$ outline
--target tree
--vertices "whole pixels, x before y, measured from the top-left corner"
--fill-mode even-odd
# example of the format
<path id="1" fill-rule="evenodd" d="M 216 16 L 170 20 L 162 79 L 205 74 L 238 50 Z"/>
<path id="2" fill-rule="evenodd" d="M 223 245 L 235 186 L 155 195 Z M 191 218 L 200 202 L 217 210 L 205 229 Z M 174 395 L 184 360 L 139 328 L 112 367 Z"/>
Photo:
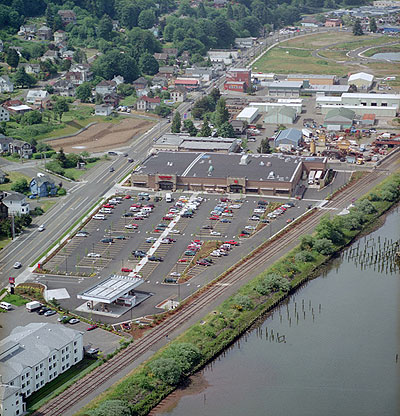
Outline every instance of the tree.
<path id="1" fill-rule="evenodd" d="M 374 33 L 378 32 L 377 31 L 377 26 L 376 21 L 374 17 L 371 17 L 369 23 L 369 30 Z"/>
<path id="2" fill-rule="evenodd" d="M 163 103 L 161 104 L 155 108 L 154 113 L 162 117 L 164 117 L 168 116 L 171 112 L 171 111 L 170 107 Z"/>
<path id="3" fill-rule="evenodd" d="M 98 36 L 108 41 L 109 40 L 111 39 L 113 26 L 111 18 L 107 15 L 103 15 L 103 16 L 100 20 L 98 26 Z"/>
<path id="4" fill-rule="evenodd" d="M 60 148 L 60 149 L 56 156 L 56 160 L 59 162 L 61 167 L 64 168 L 66 167 L 67 163 L 67 158 L 63 149 L 64 148 Z"/>
<path id="5" fill-rule="evenodd" d="M 260 146 L 258 146 L 257 151 L 258 153 L 269 154 L 271 153 L 271 147 L 270 149 L 269 139 L 267 138 L 263 138 L 261 141 Z"/>
<path id="6" fill-rule="evenodd" d="M 274 273 L 268 274 L 260 281 L 256 287 L 257 292 L 263 295 L 267 295 L 267 294 L 280 291 L 287 292 L 290 290 L 290 284 L 288 280 L 278 274 Z"/>
<path id="7" fill-rule="evenodd" d="M 155 75 L 159 70 L 159 65 L 157 61 L 154 57 L 154 56 L 149 53 L 145 53 L 140 57 L 139 62 L 139 67 L 142 72 L 143 73 L 149 75 Z"/>
<path id="8" fill-rule="evenodd" d="M 233 17 L 233 12 L 231 3 L 228 3 L 227 12 L 227 19 L 229 20 L 233 20 L 234 16 Z"/>
<path id="9" fill-rule="evenodd" d="M 179 133 L 181 130 L 181 117 L 179 111 L 176 111 L 176 112 L 173 119 L 171 127 L 171 132 L 174 133 Z"/>
<path id="10" fill-rule="evenodd" d="M 193 121 L 189 119 L 185 119 L 183 123 L 185 129 L 190 135 L 191 136 L 196 136 L 198 132 L 198 131 L 194 125 Z"/>
<path id="11" fill-rule="evenodd" d="M 63 114 L 69 111 L 69 106 L 67 101 L 66 98 L 62 97 L 59 97 L 53 107 L 53 113 L 59 117 L 60 124 L 61 123 Z"/>
<path id="12" fill-rule="evenodd" d="M 141 11 L 138 17 L 138 26 L 143 29 L 148 29 L 154 26 L 154 25 L 156 21 L 156 17 L 154 11 L 151 9 L 146 9 Z"/>
<path id="13" fill-rule="evenodd" d="M 330 240 L 334 244 L 341 244 L 344 239 L 344 235 L 340 228 L 331 220 L 327 217 L 323 217 L 320 222 L 316 228 L 317 238 L 322 239 L 326 239 Z M 315 249 L 315 244 L 314 247 Z"/>
<path id="14" fill-rule="evenodd" d="M 130 416 L 132 413 L 131 409 L 128 403 L 122 400 L 106 400 L 100 404 L 97 408 L 88 412 L 89 416 L 111 416 L 109 415 L 118 416 Z"/>
<path id="15" fill-rule="evenodd" d="M 135 59 L 127 53 L 122 53 L 117 50 L 111 50 L 102 55 L 93 63 L 92 68 L 94 74 L 108 80 L 112 79 L 114 76 L 119 75 L 123 76 L 126 82 L 131 82 L 138 78 L 139 74 L 139 70 L 136 63 Z"/>
<path id="16" fill-rule="evenodd" d="M 86 82 L 83 83 L 77 87 L 76 92 L 76 98 L 80 100 L 80 101 L 84 103 L 89 102 L 92 96 L 92 88 L 90 83 Z"/>
<path id="17" fill-rule="evenodd" d="M 11 190 L 15 192 L 23 193 L 27 193 L 29 190 L 29 186 L 27 180 L 24 178 L 23 178 L 16 180 L 11 186 Z"/>
<path id="18" fill-rule="evenodd" d="M 73 56 L 73 60 L 77 63 L 84 63 L 88 60 L 87 59 L 85 52 L 78 48 L 78 49 L 75 50 Z"/>
<path id="19" fill-rule="evenodd" d="M 33 111 L 31 111 L 24 114 L 23 115 L 21 119 L 21 123 L 25 125 L 29 125 L 40 124 L 42 121 L 42 115 L 39 111 L 35 110 Z"/>
<path id="20" fill-rule="evenodd" d="M 178 363 L 174 359 L 170 358 L 160 358 L 153 361 L 149 364 L 150 369 L 154 375 L 162 381 L 170 385 L 175 385 L 179 383 L 181 376 L 181 369 Z"/>
<path id="21" fill-rule="evenodd" d="M 135 93 L 136 96 L 136 93 L 134 88 L 132 85 L 123 83 L 118 85 L 117 88 L 118 93 L 124 97 L 130 96 L 131 95 Z"/>
<path id="22" fill-rule="evenodd" d="M 6 60 L 7 64 L 13 68 L 15 68 L 18 66 L 19 62 L 19 56 L 16 50 L 14 49 L 9 49 L 8 51 Z"/>
<path id="23" fill-rule="evenodd" d="M 226 102 L 224 98 L 220 98 L 217 103 L 215 112 L 214 121 L 216 126 L 219 127 L 226 122 L 228 122 L 229 118 L 229 112 L 227 108 L 226 107 Z"/>
<path id="24" fill-rule="evenodd" d="M 212 134 L 212 132 L 208 122 L 208 119 L 205 117 L 204 116 L 202 128 L 200 130 L 198 134 L 198 136 L 203 137 L 210 137 Z"/>
<path id="25" fill-rule="evenodd" d="M 360 36 L 364 35 L 364 33 L 361 24 L 360 19 L 357 18 L 354 23 L 353 28 L 353 35 L 356 36 Z"/>
<path id="26" fill-rule="evenodd" d="M 234 305 L 237 309 L 242 310 L 251 310 L 254 306 L 252 301 L 249 296 L 239 294 L 235 296 L 233 300 L 234 301 Z"/>
<path id="27" fill-rule="evenodd" d="M 218 134 L 220 137 L 227 138 L 233 138 L 235 137 L 235 133 L 234 129 L 231 124 L 227 121 L 226 120 L 218 129 Z"/>
<path id="28" fill-rule="evenodd" d="M 313 250 L 321 254 L 325 255 L 329 255 L 333 253 L 335 249 L 333 244 L 329 239 L 323 238 L 322 239 L 318 239 L 314 241 Z"/>
<path id="29" fill-rule="evenodd" d="M 14 84 L 23 88 L 30 87 L 31 87 L 36 84 L 36 80 L 34 76 L 27 74 L 24 67 L 20 67 L 17 71 L 14 77 Z"/>
<path id="30" fill-rule="evenodd" d="M 208 96 L 212 101 L 214 103 L 214 107 L 216 105 L 221 96 L 220 90 L 217 88 L 213 88 L 209 95 Z"/>
<path id="31" fill-rule="evenodd" d="M 187 374 L 200 362 L 202 355 L 199 349 L 194 345 L 190 343 L 178 343 L 172 345 L 165 351 L 165 355 L 167 358 L 171 358 L 175 360 L 183 373 Z"/>

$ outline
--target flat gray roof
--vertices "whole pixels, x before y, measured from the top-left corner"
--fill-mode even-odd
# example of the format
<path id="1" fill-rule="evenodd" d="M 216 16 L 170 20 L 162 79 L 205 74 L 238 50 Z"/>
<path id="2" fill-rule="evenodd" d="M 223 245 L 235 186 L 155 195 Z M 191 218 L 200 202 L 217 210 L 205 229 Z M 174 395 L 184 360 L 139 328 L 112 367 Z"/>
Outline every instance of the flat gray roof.
<path id="1" fill-rule="evenodd" d="M 109 277 L 77 295 L 78 298 L 90 301 L 106 303 L 110 304 L 120 297 L 137 287 L 143 283 L 143 279 L 135 277 L 118 275 L 110 275 Z"/>
<path id="2" fill-rule="evenodd" d="M 290 74 L 286 77 L 289 79 L 290 78 L 302 78 L 319 79 L 334 79 L 337 77 L 334 75 L 330 75 L 312 74 Z"/>
<path id="3" fill-rule="evenodd" d="M 149 157 L 135 173 L 140 174 L 157 174 L 174 175 L 194 178 L 199 177 L 222 178 L 231 177 L 246 178 L 250 180 L 257 180 L 289 182 L 299 165 L 305 159 L 301 157 L 278 154 L 265 155 L 261 154 L 247 155 L 247 163 L 243 164 L 240 163 L 244 155 L 240 154 L 226 154 L 190 152 L 182 153 L 161 151 L 154 155 Z M 319 158 L 322 162 L 325 158 Z"/>
<path id="4" fill-rule="evenodd" d="M 303 86 L 303 82 L 301 81 L 275 81 L 271 82 L 267 82 L 263 84 L 265 86 L 269 88 L 294 88 L 299 89 Z"/>

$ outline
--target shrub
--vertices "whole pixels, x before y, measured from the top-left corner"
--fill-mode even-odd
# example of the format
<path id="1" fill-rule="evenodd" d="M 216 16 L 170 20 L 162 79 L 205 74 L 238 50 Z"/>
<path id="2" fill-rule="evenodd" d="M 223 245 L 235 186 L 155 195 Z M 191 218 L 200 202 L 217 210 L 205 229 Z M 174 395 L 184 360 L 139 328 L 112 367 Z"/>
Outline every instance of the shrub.
<path id="1" fill-rule="evenodd" d="M 288 280 L 278 274 L 274 273 L 270 273 L 272 274 L 267 274 L 264 279 L 260 282 L 260 289 L 264 291 L 266 293 L 264 294 L 271 293 L 280 291 L 287 292 L 288 292 L 290 288 L 290 284 Z"/>
<path id="2" fill-rule="evenodd" d="M 33 216 L 38 216 L 43 214 L 44 213 L 43 209 L 42 209 L 39 207 L 35 207 L 35 209 L 31 211 L 30 210 L 30 215 Z"/>
<path id="3" fill-rule="evenodd" d="M 383 200 L 392 202 L 396 200 L 399 196 L 399 190 L 397 186 L 393 183 L 388 183 L 390 184 L 385 185 L 382 190 L 381 193 L 381 197 Z"/>
<path id="4" fill-rule="evenodd" d="M 67 194 L 67 191 L 63 188 L 59 188 L 57 192 L 58 197 L 59 196 L 63 196 Z"/>
<path id="5" fill-rule="evenodd" d="M 330 240 L 333 244 L 339 244 L 343 243 L 344 239 L 344 235 L 342 231 L 339 227 L 338 220 L 331 220 L 326 217 L 321 220 L 319 224 L 316 228 L 317 236 L 318 239 L 326 239 Z M 315 242 L 314 247 L 315 249 Z"/>
<path id="6" fill-rule="evenodd" d="M 124 401 L 120 400 L 107 400 L 99 405 L 99 407 L 95 409 L 88 412 L 89 416 L 131 416 L 132 412 L 129 404 Z"/>
<path id="7" fill-rule="evenodd" d="M 61 166 L 59 162 L 54 160 L 55 161 L 53 161 L 46 163 L 46 168 L 51 171 L 62 176 L 64 176 L 65 171 L 64 170 Z"/>
<path id="8" fill-rule="evenodd" d="M 334 246 L 331 240 L 330 240 L 326 238 L 319 238 L 321 239 L 317 239 L 314 243 L 313 250 L 324 255 L 328 255 L 332 254 L 335 250 Z"/>
<path id="9" fill-rule="evenodd" d="M 367 215 L 370 214 L 374 213 L 377 211 L 376 210 L 372 203 L 367 199 L 363 199 L 355 203 L 355 209 L 360 212 Z"/>
<path id="10" fill-rule="evenodd" d="M 27 181 L 25 178 L 21 178 L 21 179 L 16 180 L 14 184 L 11 185 L 11 190 L 17 192 L 21 193 L 25 193 L 29 191 L 29 186 Z"/>
<path id="11" fill-rule="evenodd" d="M 254 307 L 253 303 L 249 297 L 245 295 L 241 295 L 239 294 L 235 296 L 233 300 L 236 308 L 240 310 L 250 310 Z"/>
<path id="12" fill-rule="evenodd" d="M 381 199 L 381 198 L 378 194 L 371 192 L 369 196 L 368 197 L 369 200 L 372 201 L 380 201 Z"/>
<path id="13" fill-rule="evenodd" d="M 301 241 L 300 246 L 301 250 L 311 250 L 313 247 L 314 242 L 314 238 L 310 235 L 305 235 L 301 237 Z"/>
<path id="14" fill-rule="evenodd" d="M 178 363 L 172 358 L 160 358 L 155 360 L 149 364 L 150 369 L 154 375 L 162 381 L 170 385 L 177 385 L 179 382 L 182 374 L 181 369 Z"/>
<path id="15" fill-rule="evenodd" d="M 295 256 L 295 261 L 298 262 L 310 262 L 314 260 L 314 256 L 308 251 L 299 251 Z"/>
<path id="16" fill-rule="evenodd" d="M 165 352 L 164 356 L 167 358 L 172 358 L 178 364 L 180 368 L 182 373 L 188 373 L 192 369 L 201 361 L 202 355 L 199 349 L 194 345 L 190 343 L 178 343 L 170 346 Z"/>

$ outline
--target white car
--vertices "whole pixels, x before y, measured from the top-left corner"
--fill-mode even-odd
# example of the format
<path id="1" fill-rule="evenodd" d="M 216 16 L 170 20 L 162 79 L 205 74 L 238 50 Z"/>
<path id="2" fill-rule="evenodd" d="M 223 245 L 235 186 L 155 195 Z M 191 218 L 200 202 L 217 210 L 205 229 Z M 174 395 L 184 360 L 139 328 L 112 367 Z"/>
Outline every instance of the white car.
<path id="1" fill-rule="evenodd" d="M 104 214 L 110 214 L 112 213 L 112 209 L 108 208 L 104 208 L 100 209 L 99 213 Z"/>
<path id="2" fill-rule="evenodd" d="M 248 225 L 244 227 L 246 230 L 255 230 L 256 228 L 257 227 L 250 225 Z"/>
<path id="3" fill-rule="evenodd" d="M 221 233 L 217 231 L 212 231 L 211 230 L 210 235 L 215 236 L 221 236 Z"/>
<path id="4" fill-rule="evenodd" d="M 22 267 L 22 264 L 21 263 L 17 261 L 17 262 L 14 263 L 13 267 L 14 269 L 18 269 Z"/>
<path id="5" fill-rule="evenodd" d="M 238 209 L 242 206 L 239 204 L 233 204 L 228 207 L 231 209 Z"/>
<path id="6" fill-rule="evenodd" d="M 180 234 L 180 230 L 176 229 L 173 229 L 168 233 L 173 234 Z"/>
<path id="7" fill-rule="evenodd" d="M 137 225 L 132 224 L 129 224 L 125 225 L 125 228 L 128 229 L 136 229 L 138 228 Z"/>
<path id="8" fill-rule="evenodd" d="M 145 192 L 142 192 L 138 193 L 138 196 L 141 197 L 148 197 L 149 195 L 149 194 Z"/>
<path id="9" fill-rule="evenodd" d="M 260 208 L 256 208 L 255 210 L 254 208 L 254 213 L 259 213 L 261 214 L 265 212 L 265 209 Z"/>
<path id="10" fill-rule="evenodd" d="M 87 257 L 92 258 L 99 258 L 102 256 L 98 253 L 89 253 L 88 252 Z"/>
<path id="11" fill-rule="evenodd" d="M 233 217 L 233 214 L 228 212 L 224 212 L 223 214 L 222 212 L 222 216 L 229 217 Z"/>
<path id="12" fill-rule="evenodd" d="M 80 322 L 80 320 L 76 318 L 71 318 L 73 319 L 70 319 L 68 323 L 71 324 L 76 324 Z"/>
<path id="13" fill-rule="evenodd" d="M 220 251 L 218 250 L 214 250 L 210 255 L 214 257 L 221 257 L 222 255 Z"/>
<path id="14" fill-rule="evenodd" d="M 95 214 L 92 218 L 96 220 L 105 220 L 106 218 L 104 214 Z"/>
<path id="15" fill-rule="evenodd" d="M 181 273 L 176 272 L 172 272 L 171 271 L 170 276 L 176 277 L 180 277 L 181 275 Z"/>
<path id="16" fill-rule="evenodd" d="M 88 237 L 89 233 L 85 232 L 78 232 L 76 235 L 76 237 Z"/>
<path id="17" fill-rule="evenodd" d="M 41 232 L 45 230 L 45 226 L 43 224 L 38 227 L 38 232 Z"/>

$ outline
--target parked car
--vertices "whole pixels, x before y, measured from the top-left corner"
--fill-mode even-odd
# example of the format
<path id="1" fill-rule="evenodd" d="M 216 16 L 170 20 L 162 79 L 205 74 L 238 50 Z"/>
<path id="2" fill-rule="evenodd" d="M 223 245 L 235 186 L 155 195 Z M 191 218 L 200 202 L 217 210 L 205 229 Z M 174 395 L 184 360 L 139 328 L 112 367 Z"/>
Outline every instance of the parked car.
<path id="1" fill-rule="evenodd" d="M 77 233 L 76 236 L 77 237 L 88 237 L 89 233 L 85 231 L 81 231 Z"/>
<path id="2" fill-rule="evenodd" d="M 87 331 L 91 331 L 99 327 L 95 324 L 92 325 L 91 325 L 85 330 Z"/>
<path id="3" fill-rule="evenodd" d="M 76 324 L 80 322 L 80 320 L 76 318 L 73 318 L 69 320 L 68 323 L 71 324 Z"/>
<path id="4" fill-rule="evenodd" d="M 181 276 L 181 273 L 176 272 L 172 272 L 171 271 L 170 276 L 179 277 Z"/>
<path id="5" fill-rule="evenodd" d="M 150 195 L 146 192 L 139 192 L 138 195 L 140 197 L 147 197 Z"/>
<path id="6" fill-rule="evenodd" d="M 101 242 L 104 243 L 113 243 L 113 238 L 105 238 L 101 239 Z"/>
<path id="7" fill-rule="evenodd" d="M 98 253 L 89 253 L 88 252 L 87 257 L 92 258 L 99 258 L 102 256 Z"/>
<path id="8" fill-rule="evenodd" d="M 186 263 L 188 260 L 184 258 L 182 258 L 178 260 L 178 263 Z"/>
<path id="9" fill-rule="evenodd" d="M 51 310 L 50 309 L 46 307 L 43 307 L 41 308 L 37 311 L 38 315 L 44 315 L 47 311 Z"/>
<path id="10" fill-rule="evenodd" d="M 130 229 L 136 229 L 138 228 L 138 224 L 128 224 L 124 226 L 125 228 Z"/>
<path id="11" fill-rule="evenodd" d="M 137 250 L 133 252 L 134 256 L 137 257 L 146 257 L 147 254 L 144 252 L 140 250 Z"/>
<path id="12" fill-rule="evenodd" d="M 127 238 L 123 235 L 119 235 L 119 236 L 114 237 L 114 239 L 119 240 L 124 240 Z"/>
<path id="13" fill-rule="evenodd" d="M 150 237 L 146 239 L 146 243 L 152 243 L 158 240 L 154 237 Z"/>
<path id="14" fill-rule="evenodd" d="M 221 233 L 217 231 L 211 231 L 210 234 L 212 236 L 221 236 Z"/>
<path id="15" fill-rule="evenodd" d="M 56 314 L 57 312 L 54 310 L 50 310 L 52 309 L 48 310 L 44 313 L 44 316 L 51 316 Z"/>
<path id="16" fill-rule="evenodd" d="M 150 261 L 155 261 L 162 262 L 163 260 L 163 258 L 158 256 L 149 256 L 148 259 Z"/>
<path id="17" fill-rule="evenodd" d="M 231 223 L 232 221 L 230 219 L 224 218 L 219 222 L 224 223 Z"/>
<path id="18" fill-rule="evenodd" d="M 196 255 L 196 251 L 190 250 L 186 250 L 184 253 L 185 255 L 190 256 L 194 256 Z"/>
<path id="19" fill-rule="evenodd" d="M 211 225 L 205 225 L 201 227 L 203 228 L 201 229 L 212 230 L 213 228 L 213 226 Z"/>
<path id="20" fill-rule="evenodd" d="M 169 232 L 172 234 L 180 234 L 180 230 L 178 229 L 173 229 Z"/>

